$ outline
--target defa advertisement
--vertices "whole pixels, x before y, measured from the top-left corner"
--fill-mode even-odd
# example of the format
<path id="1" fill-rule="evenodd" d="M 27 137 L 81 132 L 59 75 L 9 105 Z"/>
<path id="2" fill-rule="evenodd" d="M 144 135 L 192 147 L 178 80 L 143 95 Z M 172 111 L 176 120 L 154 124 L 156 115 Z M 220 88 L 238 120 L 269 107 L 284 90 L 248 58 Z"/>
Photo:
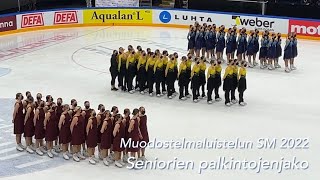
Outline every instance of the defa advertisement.
<path id="1" fill-rule="evenodd" d="M 110 23 L 131 24 L 151 24 L 152 22 L 152 11 L 147 9 L 95 9 L 97 10 L 91 9 L 93 10 L 84 10 L 83 13 L 83 20 L 85 24 L 88 23 L 101 24 L 106 23 Z"/>
<path id="2" fill-rule="evenodd" d="M 228 16 L 229 15 L 198 12 L 186 11 L 181 11 L 161 10 L 153 10 L 153 19 L 154 19 L 153 23 L 156 24 L 163 24 L 184 25 L 188 25 L 193 24 L 197 21 L 201 24 L 205 23 L 210 24 L 215 24 L 218 26 L 222 25 L 227 19 L 228 21 Z"/>
<path id="3" fill-rule="evenodd" d="M 75 11 L 58 11 L 60 12 L 55 12 L 54 17 L 54 24 L 73 24 L 78 23 L 78 19 L 77 12 Z"/>
<path id="4" fill-rule="evenodd" d="M 17 28 L 16 20 L 16 16 L 7 16 L 5 17 L 0 17 L 0 32 L 8 31 L 12 30 L 16 30 Z"/>
<path id="5" fill-rule="evenodd" d="M 36 13 L 32 14 L 26 14 L 22 15 L 21 20 L 21 28 L 35 27 L 38 26 L 44 26 L 44 22 L 43 13 Z"/>
<path id="6" fill-rule="evenodd" d="M 295 20 L 289 20 L 289 27 L 288 31 L 291 32 L 296 32 L 298 36 L 299 35 L 308 36 L 316 37 L 320 37 L 320 21 L 313 21 Z"/>

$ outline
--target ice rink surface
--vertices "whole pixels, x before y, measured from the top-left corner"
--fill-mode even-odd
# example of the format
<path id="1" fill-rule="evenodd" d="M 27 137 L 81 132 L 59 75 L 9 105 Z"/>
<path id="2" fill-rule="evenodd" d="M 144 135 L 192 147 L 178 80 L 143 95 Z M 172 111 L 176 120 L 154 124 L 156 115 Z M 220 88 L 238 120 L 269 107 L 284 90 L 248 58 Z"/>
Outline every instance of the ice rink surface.
<path id="1" fill-rule="evenodd" d="M 229 108 L 225 107 L 223 101 L 209 105 L 203 100 L 196 104 L 189 100 L 182 102 L 177 99 L 170 100 L 165 97 L 158 98 L 136 93 L 132 95 L 127 93 L 110 91 L 110 74 L 108 70 L 110 62 L 110 56 L 113 49 L 117 49 L 121 46 L 125 48 L 130 44 L 134 46 L 140 45 L 144 48 L 167 50 L 171 53 L 178 52 L 180 57 L 187 54 L 187 29 L 177 29 L 142 27 L 92 27 L 88 28 L 63 29 L 15 34 L 0 37 L 0 166 L 0 178 L 8 180 L 33 179 L 76 179 L 80 180 L 95 179 L 138 179 L 142 180 L 157 179 L 185 179 L 256 180 L 302 180 L 315 180 L 320 178 L 320 160 L 319 156 L 320 148 L 319 130 L 320 126 L 319 95 L 320 79 L 319 72 L 320 62 L 319 50 L 320 42 L 299 40 L 298 47 L 299 55 L 296 61 L 297 70 L 288 74 L 284 72 L 284 62 L 280 61 L 282 68 L 274 71 L 255 69 L 247 69 L 247 90 L 244 97 L 248 104 L 245 108 L 235 105 Z M 98 104 L 103 103 L 108 110 L 114 105 L 118 106 L 121 112 L 126 108 L 145 107 L 148 117 L 150 139 L 156 138 L 160 140 L 177 140 L 184 138 L 191 140 L 202 140 L 203 138 L 225 140 L 234 140 L 238 138 L 243 141 L 251 141 L 256 143 L 259 138 L 277 138 L 277 148 L 260 150 L 256 148 L 250 149 L 147 149 L 146 157 L 149 161 L 158 158 L 165 161 L 173 160 L 175 156 L 180 160 L 199 162 L 216 160 L 221 156 L 228 158 L 255 160 L 261 158 L 271 160 L 292 159 L 295 155 L 298 160 L 309 161 L 309 170 L 290 170 L 279 173 L 274 170 L 263 171 L 259 173 L 249 170 L 206 170 L 200 175 L 196 170 L 137 170 L 119 169 L 115 167 L 106 167 L 100 163 L 95 166 L 89 165 L 88 160 L 80 163 L 62 161 L 61 156 L 53 159 L 46 157 L 36 157 L 25 152 L 19 153 L 15 150 L 14 138 L 11 134 L 13 128 L 11 123 L 14 98 L 17 92 L 24 92 L 29 90 L 35 96 L 38 91 L 45 95 L 50 94 L 56 99 L 61 96 L 66 104 L 74 97 L 81 106 L 85 100 L 90 100 L 92 108 L 97 108 Z M 309 138 L 309 149 L 280 149 L 281 138 Z M 220 96 L 224 97 L 221 89 Z"/>

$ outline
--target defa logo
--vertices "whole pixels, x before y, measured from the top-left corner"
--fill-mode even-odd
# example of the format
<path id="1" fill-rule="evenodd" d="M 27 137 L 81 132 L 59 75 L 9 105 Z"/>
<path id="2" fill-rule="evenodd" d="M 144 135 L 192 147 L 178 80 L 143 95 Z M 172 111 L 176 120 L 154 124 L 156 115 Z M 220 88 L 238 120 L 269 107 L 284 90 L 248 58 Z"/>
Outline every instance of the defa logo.
<path id="1" fill-rule="evenodd" d="M 60 12 L 55 12 L 54 20 L 54 24 L 71 24 L 78 23 L 78 20 L 76 11 L 64 11 Z"/>
<path id="2" fill-rule="evenodd" d="M 214 22 L 212 20 L 213 18 L 207 16 L 203 16 L 189 15 L 180 15 L 176 14 L 174 17 L 175 20 L 190 21 L 194 22 L 197 21 L 200 23 L 210 23 Z"/>
<path id="3" fill-rule="evenodd" d="M 32 14 L 22 15 L 21 23 L 21 27 L 23 28 L 32 27 L 40 26 L 44 26 L 43 14 L 42 13 L 38 13 L 36 14 Z"/>
<path id="4" fill-rule="evenodd" d="M 270 30 L 272 31 L 274 27 L 273 28 L 275 21 L 269 21 L 260 19 L 257 17 L 254 19 L 247 18 L 243 18 L 240 16 L 232 16 L 232 18 L 235 22 L 235 24 L 233 26 L 237 25 L 238 26 L 253 27 L 262 30 Z"/>

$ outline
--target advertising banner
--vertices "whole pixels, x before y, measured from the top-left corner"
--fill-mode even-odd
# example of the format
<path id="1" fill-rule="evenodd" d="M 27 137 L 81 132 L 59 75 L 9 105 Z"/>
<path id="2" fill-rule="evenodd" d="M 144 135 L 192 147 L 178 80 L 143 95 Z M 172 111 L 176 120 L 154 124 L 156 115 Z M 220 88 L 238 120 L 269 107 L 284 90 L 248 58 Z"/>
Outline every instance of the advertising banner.
<path id="1" fill-rule="evenodd" d="M 139 0 L 96 0 L 95 2 L 95 6 L 98 7 L 139 7 Z"/>
<path id="2" fill-rule="evenodd" d="M 8 16 L 4 17 L 0 17 L 0 32 L 8 31 L 12 30 L 16 30 L 17 29 L 16 16 Z"/>
<path id="3" fill-rule="evenodd" d="M 290 19 L 289 22 L 288 32 L 296 32 L 298 36 L 299 35 L 315 37 L 320 37 L 320 21 L 316 21 L 298 20 L 294 20 Z"/>
<path id="4" fill-rule="evenodd" d="M 85 24 L 95 23 L 96 24 L 107 23 L 136 24 L 151 24 L 152 22 L 152 11 L 147 9 L 95 9 L 97 10 L 91 9 L 93 10 L 84 10 L 83 13 L 83 20 Z"/>
<path id="5" fill-rule="evenodd" d="M 218 26 L 225 25 L 227 28 L 235 26 L 239 28 L 245 27 L 246 29 L 251 30 L 257 29 L 262 31 L 266 30 L 278 32 L 283 33 L 287 33 L 288 21 L 287 19 L 281 19 L 261 17 L 236 15 L 228 14 L 224 14 L 200 12 L 167 10 L 153 10 L 153 16 L 154 20 L 153 23 L 158 24 L 165 24 L 188 25 L 193 24 L 197 21 L 201 24 L 205 23 L 210 24 L 215 24 Z"/>
<path id="6" fill-rule="evenodd" d="M 46 26 L 60 25 L 69 24 L 81 24 L 83 23 L 82 18 L 82 10 L 62 10 L 58 11 L 52 11 L 35 13 L 27 14 L 17 15 L 17 25 L 18 29 Z"/>

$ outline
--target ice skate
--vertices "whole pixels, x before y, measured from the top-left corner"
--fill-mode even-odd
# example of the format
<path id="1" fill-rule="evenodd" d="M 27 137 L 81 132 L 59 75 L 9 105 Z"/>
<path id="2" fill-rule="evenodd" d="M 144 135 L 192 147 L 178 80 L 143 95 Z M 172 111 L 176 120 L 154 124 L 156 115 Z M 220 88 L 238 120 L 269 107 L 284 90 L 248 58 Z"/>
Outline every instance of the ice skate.
<path id="1" fill-rule="evenodd" d="M 228 107 L 230 107 L 232 105 L 229 103 L 224 104 Z"/>
<path id="2" fill-rule="evenodd" d="M 36 152 L 38 155 L 43 156 L 45 154 L 39 149 L 41 148 L 37 148 L 36 151 Z"/>
<path id="3" fill-rule="evenodd" d="M 132 94 L 135 92 L 132 90 L 130 90 L 129 93 Z"/>
<path id="4" fill-rule="evenodd" d="M 25 146 L 20 143 L 21 144 L 18 144 L 22 149 L 26 149 L 26 146 Z"/>
<path id="5" fill-rule="evenodd" d="M 255 66 L 260 65 L 256 62 L 253 62 L 254 67 Z"/>
<path id="6" fill-rule="evenodd" d="M 219 102 L 220 101 L 223 99 L 219 98 L 215 98 L 215 101 Z"/>
<path id="7" fill-rule="evenodd" d="M 169 100 L 170 99 L 174 98 L 172 96 L 168 96 Z"/>
<path id="8" fill-rule="evenodd" d="M 275 68 L 281 68 L 281 67 L 277 62 L 275 65 Z"/>
<path id="9" fill-rule="evenodd" d="M 112 86 L 111 91 L 118 91 L 118 89 L 114 87 L 113 88 Z"/>
<path id="10" fill-rule="evenodd" d="M 120 163 L 119 159 L 118 161 L 115 161 L 115 166 L 119 168 L 122 168 L 124 166 Z"/>
<path id="11" fill-rule="evenodd" d="M 148 160 L 144 157 L 146 156 L 142 156 L 141 155 L 140 160 L 145 162 L 146 161 Z"/>
<path id="12" fill-rule="evenodd" d="M 51 153 L 55 156 L 56 156 L 60 155 L 53 149 L 51 149 Z"/>
<path id="13" fill-rule="evenodd" d="M 73 160 L 77 162 L 81 161 L 80 160 L 78 156 L 76 155 L 78 154 L 73 154 Z"/>
<path id="14" fill-rule="evenodd" d="M 36 149 L 36 147 L 34 143 L 33 142 L 30 146 L 30 147 L 34 152 Z"/>
<path id="15" fill-rule="evenodd" d="M 238 101 L 236 99 L 232 99 L 234 100 L 231 100 L 232 104 L 236 104 Z"/>
<path id="16" fill-rule="evenodd" d="M 286 73 L 290 73 L 290 69 L 287 67 L 286 66 L 285 71 Z"/>
<path id="17" fill-rule="evenodd" d="M 150 90 L 148 88 L 144 90 L 144 93 L 146 93 Z"/>
<path id="18" fill-rule="evenodd" d="M 63 153 L 63 157 L 65 160 L 69 160 L 70 159 L 66 152 Z"/>
<path id="19" fill-rule="evenodd" d="M 54 146 L 56 147 L 54 148 L 57 153 L 60 153 L 62 150 L 60 146 L 61 145 L 56 145 L 58 146 Z"/>
<path id="20" fill-rule="evenodd" d="M 193 102 L 196 103 L 198 102 L 198 99 L 194 99 Z"/>
<path id="21" fill-rule="evenodd" d="M 103 163 L 105 166 L 109 166 L 109 161 L 108 163 L 107 158 L 105 158 L 103 159 Z"/>
<path id="22" fill-rule="evenodd" d="M 140 94 L 144 95 L 146 93 L 144 91 L 140 91 Z"/>
<path id="23" fill-rule="evenodd" d="M 167 91 L 163 91 L 162 94 L 167 94 Z"/>
<path id="24" fill-rule="evenodd" d="M 122 159 L 123 162 L 126 163 L 128 162 L 128 156 L 129 155 L 125 154 Z"/>
<path id="25" fill-rule="evenodd" d="M 255 66 L 251 63 L 250 62 L 248 67 L 250 68 L 253 68 Z"/>
<path id="26" fill-rule="evenodd" d="M 188 99 L 186 97 L 182 97 L 178 99 L 185 101 L 184 100 Z"/>
<path id="27" fill-rule="evenodd" d="M 149 96 L 152 97 L 153 95 L 153 93 L 149 93 Z"/>
<path id="28" fill-rule="evenodd" d="M 89 163 L 93 165 L 97 164 L 96 163 L 96 161 L 94 161 L 94 160 L 91 156 L 89 159 Z"/>
<path id="29" fill-rule="evenodd" d="M 208 104 L 212 104 L 213 103 L 210 99 L 210 101 L 208 101 Z"/>
<path id="30" fill-rule="evenodd" d="M 293 64 L 290 68 L 292 70 L 296 70 L 296 68 Z"/>
<path id="31" fill-rule="evenodd" d="M 40 149 L 42 152 L 46 153 L 47 152 L 47 148 L 45 146 L 41 146 Z"/>
<path id="32" fill-rule="evenodd" d="M 54 157 L 52 153 L 50 152 L 52 151 L 47 151 L 47 153 L 48 157 L 53 158 Z"/>
<path id="33" fill-rule="evenodd" d="M 239 105 L 242 106 L 246 106 L 248 104 L 244 102 L 240 102 Z"/>
<path id="34" fill-rule="evenodd" d="M 268 68 L 269 70 L 273 70 L 273 65 L 269 65 Z"/>
<path id="35" fill-rule="evenodd" d="M 34 152 L 29 145 L 28 147 L 27 145 L 26 151 L 31 154 L 35 153 Z"/>
<path id="36" fill-rule="evenodd" d="M 158 97 L 161 97 L 161 95 L 159 94 L 155 95 Z"/>
<path id="37" fill-rule="evenodd" d="M 265 69 L 265 66 L 262 64 L 260 64 L 260 69 Z"/>
<path id="38" fill-rule="evenodd" d="M 186 97 L 189 98 L 192 96 L 189 94 L 187 94 Z"/>
<path id="39" fill-rule="evenodd" d="M 136 86 L 135 91 L 140 91 L 140 89 L 141 88 L 137 87 Z"/>
<path id="40" fill-rule="evenodd" d="M 17 144 L 16 147 L 17 150 L 21 152 L 25 150 L 19 145 L 21 144 Z"/>
<path id="41" fill-rule="evenodd" d="M 77 157 L 78 157 L 82 160 L 86 159 L 85 156 L 84 156 L 79 152 L 78 154 L 77 152 Z"/>

